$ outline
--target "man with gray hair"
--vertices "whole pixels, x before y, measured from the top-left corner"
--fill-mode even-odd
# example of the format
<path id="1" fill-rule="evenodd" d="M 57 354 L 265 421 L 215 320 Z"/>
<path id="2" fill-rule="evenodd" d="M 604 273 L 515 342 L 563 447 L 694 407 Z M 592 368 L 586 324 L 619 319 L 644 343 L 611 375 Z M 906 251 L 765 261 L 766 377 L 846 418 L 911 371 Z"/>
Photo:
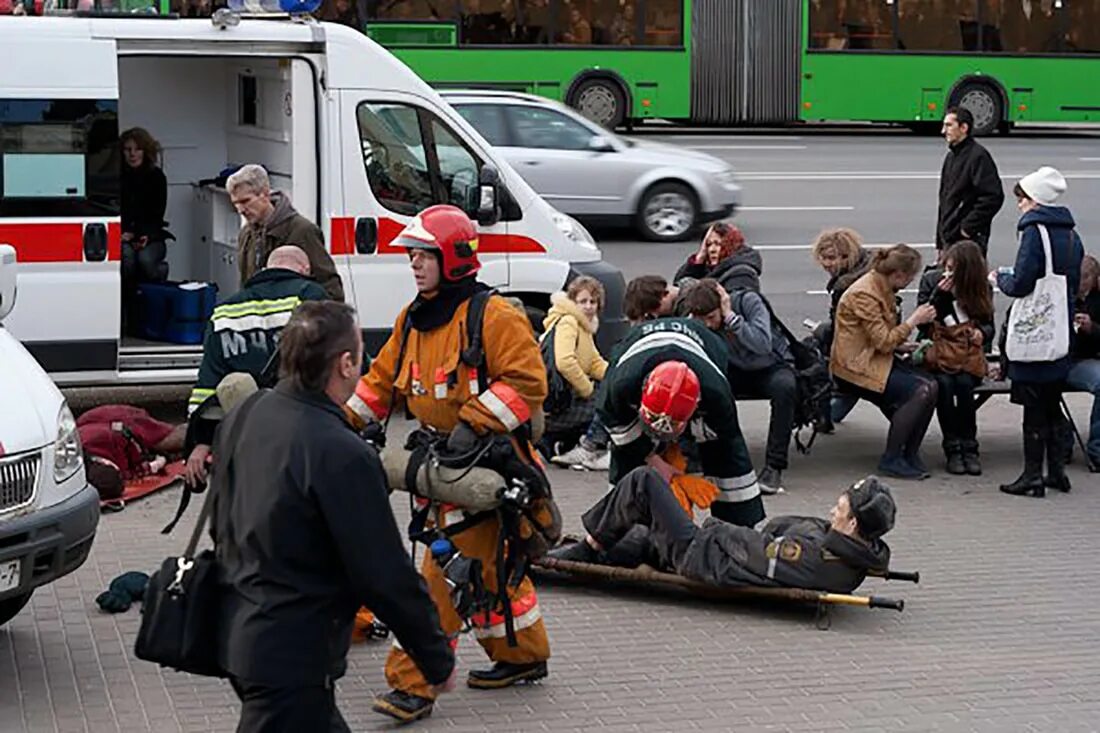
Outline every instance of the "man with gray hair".
<path id="1" fill-rule="evenodd" d="M 332 300 L 344 301 L 344 290 L 335 265 L 326 248 L 323 234 L 319 228 L 294 209 L 287 194 L 281 191 L 272 191 L 268 174 L 262 166 L 249 163 L 227 178 L 226 187 L 232 203 L 238 212 L 247 222 L 239 234 L 239 270 L 242 285 L 263 268 L 272 252 L 282 245 L 293 245 L 305 252 L 309 260 L 312 277 L 318 281 Z"/>

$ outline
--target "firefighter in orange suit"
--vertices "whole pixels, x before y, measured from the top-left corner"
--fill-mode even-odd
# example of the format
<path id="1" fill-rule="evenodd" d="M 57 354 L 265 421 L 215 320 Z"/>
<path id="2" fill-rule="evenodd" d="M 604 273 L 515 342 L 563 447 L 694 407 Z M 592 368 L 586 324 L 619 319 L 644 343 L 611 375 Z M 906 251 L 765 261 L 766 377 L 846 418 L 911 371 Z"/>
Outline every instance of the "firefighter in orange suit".
<path id="1" fill-rule="evenodd" d="M 471 220 L 457 207 L 440 205 L 423 210 L 395 240 L 395 245 L 407 248 L 418 295 L 398 316 L 393 333 L 346 406 L 353 422 L 360 428 L 386 419 L 393 395 L 399 395 L 422 426 L 447 434 L 446 449 L 459 453 L 474 450 L 480 436 L 490 433 L 510 433 L 528 421 L 547 396 L 546 374 L 534 335 L 527 317 L 499 295 L 485 300 L 481 333 L 487 374 L 479 375 L 460 360 L 460 353 L 468 347 L 467 317 L 472 297 L 488 288 L 477 281 L 477 229 Z M 534 586 L 525 576 L 517 585 L 507 585 L 514 645 L 508 642 L 502 605 L 471 618 L 476 637 L 494 664 L 491 669 L 470 671 L 467 683 L 471 688 L 494 689 L 546 677 L 549 644 Z M 410 656 L 395 642 L 384 668 L 391 691 L 375 699 L 374 710 L 407 723 L 430 714 L 436 696 Z M 502 523 L 492 515 L 448 537 L 463 556 L 481 560 L 487 591 L 498 592 L 496 561 Z M 442 628 L 455 644 L 463 622 L 452 604 L 449 587 L 438 564 L 426 552 L 422 569 L 440 616 Z M 458 506 L 432 504 L 429 519 L 440 530 L 469 518 Z"/>

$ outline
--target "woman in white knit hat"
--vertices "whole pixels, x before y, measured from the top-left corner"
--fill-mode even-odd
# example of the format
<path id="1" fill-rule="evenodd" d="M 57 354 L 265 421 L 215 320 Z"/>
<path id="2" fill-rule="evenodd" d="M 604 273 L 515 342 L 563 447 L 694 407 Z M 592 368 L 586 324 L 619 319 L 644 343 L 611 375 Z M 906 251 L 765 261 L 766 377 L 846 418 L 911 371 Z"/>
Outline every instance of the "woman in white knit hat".
<path id="1" fill-rule="evenodd" d="M 1048 165 L 1021 178 L 1014 189 L 1021 217 L 1018 224 L 1019 246 L 1014 269 L 1002 268 L 994 273 L 999 290 L 1013 298 L 1023 298 L 1033 293 L 1038 280 L 1046 275 L 1047 267 L 1043 231 L 1049 239 L 1053 274 L 1064 275 L 1067 319 L 1065 326 L 1072 338 L 1073 300 L 1077 292 L 1084 250 L 1069 209 L 1056 203 L 1066 189 L 1066 181 L 1060 172 Z M 1008 375 L 1012 382 L 1011 400 L 1024 407 L 1023 431 L 1025 467 L 1020 477 L 1012 483 L 1000 486 L 1000 490 L 1009 494 L 1043 497 L 1047 487 L 1069 492 L 1070 484 L 1064 470 L 1066 421 L 1061 411 L 1061 391 L 1070 366 L 1069 353 L 1061 357 L 1045 361 L 1008 361 Z M 1002 359 L 1006 350 L 1002 337 Z M 1043 474 L 1045 455 L 1047 474 Z"/>

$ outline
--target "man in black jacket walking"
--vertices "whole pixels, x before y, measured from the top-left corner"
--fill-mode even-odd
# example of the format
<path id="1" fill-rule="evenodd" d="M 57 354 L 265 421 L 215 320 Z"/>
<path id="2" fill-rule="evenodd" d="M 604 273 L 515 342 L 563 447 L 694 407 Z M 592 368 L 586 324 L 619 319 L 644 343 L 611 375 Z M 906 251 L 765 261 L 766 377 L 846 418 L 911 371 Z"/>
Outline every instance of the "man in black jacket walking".
<path id="1" fill-rule="evenodd" d="M 944 119 L 942 132 L 948 144 L 948 151 L 941 172 L 936 240 L 937 250 L 942 251 L 957 241 L 969 239 L 978 243 L 984 254 L 987 252 L 992 220 L 1002 206 L 1005 198 L 999 172 L 989 152 L 970 135 L 974 118 L 969 110 L 959 107 L 948 108 Z"/>
<path id="2" fill-rule="evenodd" d="M 335 704 L 333 682 L 344 674 L 355 614 L 360 605 L 369 607 L 392 631 L 438 694 L 454 687 L 454 656 L 424 582 L 405 552 L 388 499 L 383 471 L 375 451 L 355 434 L 341 408 L 354 391 L 360 375 L 362 344 L 353 309 L 343 304 L 328 301 L 302 303 L 286 326 L 281 337 L 281 382 L 250 405 L 240 429 L 233 426 L 243 413 L 233 411 L 222 423 L 214 443 L 215 471 L 226 471 L 223 492 L 214 498 L 213 531 L 223 590 L 219 623 L 219 661 L 243 703 L 239 731 L 349 731 Z"/>

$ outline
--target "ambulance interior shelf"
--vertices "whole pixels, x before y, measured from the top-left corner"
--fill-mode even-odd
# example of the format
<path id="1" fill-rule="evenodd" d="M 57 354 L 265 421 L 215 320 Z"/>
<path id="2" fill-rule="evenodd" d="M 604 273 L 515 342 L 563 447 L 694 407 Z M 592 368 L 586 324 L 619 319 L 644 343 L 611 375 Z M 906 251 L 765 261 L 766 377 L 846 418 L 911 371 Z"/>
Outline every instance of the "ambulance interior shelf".
<path id="1" fill-rule="evenodd" d="M 222 186 L 208 184 L 193 184 L 196 205 L 194 209 L 194 250 L 192 264 L 193 279 L 212 282 L 217 285 L 219 300 L 237 292 L 240 288 L 237 255 L 239 231 L 244 222 L 231 203 L 228 193 Z"/>

